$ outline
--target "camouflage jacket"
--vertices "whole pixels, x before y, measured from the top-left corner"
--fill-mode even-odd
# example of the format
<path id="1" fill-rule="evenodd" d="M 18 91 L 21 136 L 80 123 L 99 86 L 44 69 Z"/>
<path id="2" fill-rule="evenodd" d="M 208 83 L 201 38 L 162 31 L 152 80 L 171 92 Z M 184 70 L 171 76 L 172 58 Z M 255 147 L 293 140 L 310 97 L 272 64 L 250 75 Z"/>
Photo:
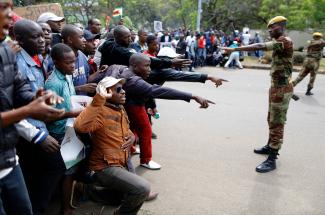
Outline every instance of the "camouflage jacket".
<path id="1" fill-rule="evenodd" d="M 319 61 L 320 59 L 321 61 L 322 55 L 322 51 L 324 47 L 323 44 L 324 41 L 321 39 L 319 40 L 312 40 L 310 41 L 308 46 L 307 49 L 307 57 L 312 58 L 313 58 Z"/>
<path id="2" fill-rule="evenodd" d="M 281 36 L 280 37 L 272 41 L 268 42 L 265 43 L 267 51 L 268 50 L 273 50 L 272 61 L 271 69 L 270 73 L 271 77 L 271 86 L 274 87 L 280 87 L 288 85 L 290 81 L 292 73 L 292 68 L 293 68 L 292 64 L 293 50 L 293 43 L 289 37 Z"/>

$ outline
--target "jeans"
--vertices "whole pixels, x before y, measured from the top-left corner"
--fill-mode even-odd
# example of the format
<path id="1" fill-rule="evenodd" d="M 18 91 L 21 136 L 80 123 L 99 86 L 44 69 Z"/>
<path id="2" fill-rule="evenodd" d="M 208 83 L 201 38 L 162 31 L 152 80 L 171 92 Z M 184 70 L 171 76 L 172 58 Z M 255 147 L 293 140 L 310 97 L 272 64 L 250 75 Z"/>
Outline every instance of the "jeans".
<path id="1" fill-rule="evenodd" d="M 112 192 L 107 192 L 107 196 L 105 198 L 109 199 L 116 198 L 121 198 L 121 204 L 118 210 L 118 214 L 129 215 L 137 214 L 146 198 L 150 192 L 150 185 L 146 180 L 139 176 L 133 173 L 129 172 L 125 169 L 121 167 L 109 167 L 95 173 L 94 178 L 96 184 L 103 187 L 107 190 Z M 114 195 L 109 197 L 109 194 Z"/>
<path id="2" fill-rule="evenodd" d="M 9 174 L 0 180 L 0 196 L 1 194 L 0 203 L 0 215 L 29 215 L 33 214 L 32 212 L 32 208 L 26 187 L 22 173 L 19 164 L 13 168 L 13 169 Z"/>

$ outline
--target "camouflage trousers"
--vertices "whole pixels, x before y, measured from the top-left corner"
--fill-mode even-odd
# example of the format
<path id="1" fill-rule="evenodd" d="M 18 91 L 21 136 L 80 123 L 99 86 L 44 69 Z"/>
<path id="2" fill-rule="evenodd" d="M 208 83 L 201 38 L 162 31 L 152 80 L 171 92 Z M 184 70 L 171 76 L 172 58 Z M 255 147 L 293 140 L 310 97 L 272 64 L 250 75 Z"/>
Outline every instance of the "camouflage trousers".
<path id="1" fill-rule="evenodd" d="M 306 58 L 306 60 L 305 60 L 301 71 L 296 79 L 292 82 L 293 84 L 293 86 L 295 86 L 300 82 L 310 73 L 310 80 L 308 84 L 308 89 L 312 89 L 313 88 L 316 77 L 317 71 L 319 67 L 319 62 L 317 59 L 311 58 Z"/>
<path id="2" fill-rule="evenodd" d="M 268 145 L 272 148 L 278 150 L 280 149 L 283 142 L 284 130 L 284 124 L 285 126 L 287 112 L 289 105 L 290 100 L 293 94 L 293 86 L 291 83 L 287 85 L 282 87 L 271 87 L 269 91 L 269 107 L 267 121 L 268 119 L 269 131 L 269 138 Z"/>

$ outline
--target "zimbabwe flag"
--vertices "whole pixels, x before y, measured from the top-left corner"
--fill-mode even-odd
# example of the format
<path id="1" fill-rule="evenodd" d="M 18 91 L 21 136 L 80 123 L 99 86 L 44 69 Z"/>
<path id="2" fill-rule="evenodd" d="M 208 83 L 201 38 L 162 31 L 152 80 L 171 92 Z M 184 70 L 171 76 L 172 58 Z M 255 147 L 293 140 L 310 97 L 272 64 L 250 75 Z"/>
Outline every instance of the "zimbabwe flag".
<path id="1" fill-rule="evenodd" d="M 122 17 L 123 12 L 123 8 L 121 7 L 114 9 L 113 12 L 112 16 L 115 17 Z"/>

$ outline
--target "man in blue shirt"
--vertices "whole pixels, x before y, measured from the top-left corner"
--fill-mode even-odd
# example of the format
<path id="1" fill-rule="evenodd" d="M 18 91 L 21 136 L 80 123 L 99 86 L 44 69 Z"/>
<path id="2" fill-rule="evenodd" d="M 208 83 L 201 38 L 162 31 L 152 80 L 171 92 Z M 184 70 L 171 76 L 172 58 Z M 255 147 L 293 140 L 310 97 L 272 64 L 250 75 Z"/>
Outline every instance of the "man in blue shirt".
<path id="1" fill-rule="evenodd" d="M 87 57 L 82 53 L 83 48 L 84 49 L 86 41 L 83 35 L 84 35 L 83 31 L 77 27 L 72 25 L 65 25 L 62 31 L 62 35 L 64 43 L 70 47 L 73 51 L 75 54 L 76 58 L 75 65 L 75 69 L 72 76 L 73 80 L 74 87 L 77 94 L 86 95 L 87 93 L 94 94 L 97 85 L 93 83 L 88 83 L 89 73 L 90 70 Z"/>
<path id="2" fill-rule="evenodd" d="M 142 29 L 138 31 L 138 41 L 130 44 L 129 48 L 134 49 L 137 53 L 141 53 L 147 50 L 148 49 L 146 41 L 147 39 L 147 31 L 146 31 L 143 29 Z"/>

